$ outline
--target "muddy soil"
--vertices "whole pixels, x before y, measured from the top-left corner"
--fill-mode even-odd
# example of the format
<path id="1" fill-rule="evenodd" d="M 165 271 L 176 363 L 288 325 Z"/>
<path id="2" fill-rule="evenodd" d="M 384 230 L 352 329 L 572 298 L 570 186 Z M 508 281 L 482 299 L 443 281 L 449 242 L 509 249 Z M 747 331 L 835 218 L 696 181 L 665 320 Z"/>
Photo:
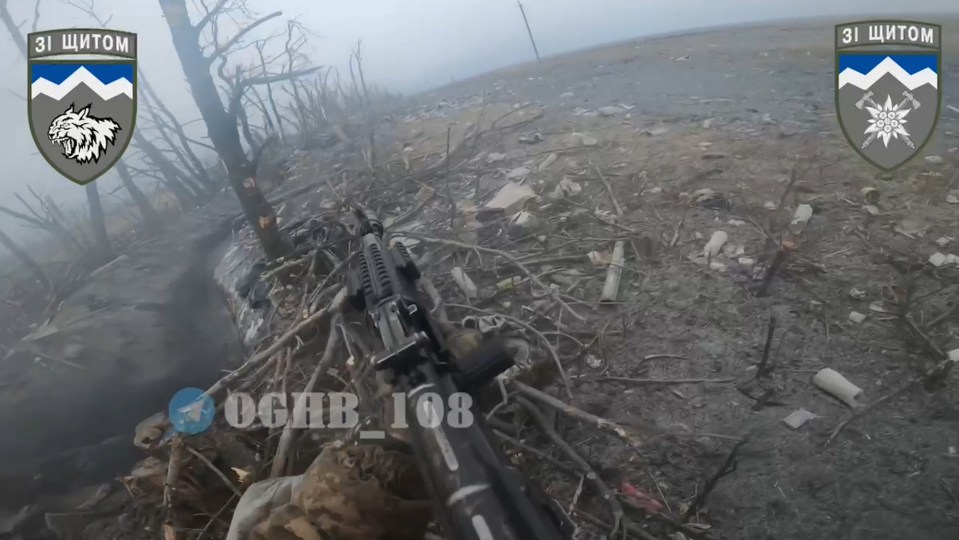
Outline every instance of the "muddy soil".
<path id="1" fill-rule="evenodd" d="M 235 202 L 226 197 L 208 206 L 203 215 L 192 216 L 161 238 L 144 244 L 93 275 L 82 288 L 65 301 L 51 321 L 34 329 L 34 338 L 24 343 L 36 354 L 11 356 L 3 365 L 1 378 L 6 384 L 0 390 L 0 429 L 5 434 L 0 449 L 0 507 L 17 509 L 49 494 L 61 495 L 76 487 L 109 481 L 127 472 L 143 452 L 133 447 L 133 428 L 143 419 L 163 408 L 176 389 L 205 384 L 240 357 L 239 342 L 230 312 L 212 279 L 212 269 L 223 252 L 222 243 L 229 239 L 230 225 L 237 210 Z"/>
<path id="2" fill-rule="evenodd" d="M 639 455 L 587 429 L 566 433 L 615 486 L 624 480 L 681 512 L 719 467 L 737 438 L 749 436 L 734 471 L 720 481 L 699 516 L 716 536 L 741 539 L 949 539 L 959 537 L 959 388 L 954 379 L 933 392 L 917 387 L 861 416 L 827 445 L 828 434 L 851 410 L 814 387 L 810 377 L 824 367 L 834 368 L 863 389 L 862 403 L 876 401 L 928 368 L 934 360 L 893 313 L 908 289 L 914 292 L 909 314 L 922 325 L 948 312 L 958 302 L 956 269 L 935 270 L 925 262 L 933 252 L 955 252 L 957 239 L 943 249 L 936 240 L 959 236 L 959 206 L 946 201 L 949 192 L 958 188 L 959 114 L 945 105 L 959 106 L 959 36 L 954 32 L 957 16 L 934 21 L 944 25 L 943 106 L 936 134 L 918 158 L 890 177 L 882 177 L 858 157 L 842 136 L 834 112 L 833 21 L 776 24 L 625 43 L 490 73 L 422 96 L 426 110 L 397 122 L 397 139 L 413 142 L 413 155 L 435 155 L 445 144 L 447 124 L 460 130 L 484 113 L 492 115 L 522 104 L 545 107 L 545 115 L 525 131 L 491 143 L 484 150 L 506 155 L 481 181 L 484 190 L 496 188 L 510 169 L 523 165 L 532 170 L 525 180 L 539 192 L 547 192 L 565 175 L 595 183 L 588 161 L 606 169 L 628 217 L 624 222 L 656 246 L 639 260 L 627 257 L 630 278 L 617 308 L 603 307 L 595 331 L 607 327 L 600 351 L 604 368 L 578 367 L 577 400 L 587 410 L 646 430 L 651 444 Z M 747 257 L 768 263 L 773 255 L 764 233 L 782 233 L 798 203 L 810 204 L 816 211 L 785 271 L 776 277 L 766 297 L 757 298 L 745 285 L 752 270 L 732 258 L 719 269 L 691 260 L 715 230 L 724 230 Z M 959 321 L 946 315 L 927 331 L 941 350 L 959 349 Z M 730 382 L 665 385 L 594 381 L 599 375 L 659 379 L 734 379 Z M 755 379 L 770 316 L 776 316 L 771 377 Z M 726 201 L 715 210 L 690 203 L 690 192 L 712 188 Z M 817 417 L 797 431 L 784 426 L 782 418 L 802 407 Z M 600 142 L 595 148 L 569 150 L 571 132 L 592 133 Z M 549 490 L 568 503 L 577 483 L 554 477 Z M 865 208 L 860 189 L 876 186 L 882 195 L 875 213 Z M 519 136 L 539 132 L 545 140 L 535 145 L 520 144 Z M 592 281 L 584 295 L 595 302 L 602 281 Z M 805 172 L 784 200 L 793 169 Z M 552 152 L 560 158 L 543 171 L 536 167 Z M 605 117 L 596 108 L 620 105 L 628 107 Z M 862 325 L 849 320 L 853 310 L 868 316 Z M 611 210 L 603 195 L 587 205 Z M 680 355 L 647 361 L 647 355 Z M 597 250 L 611 247 L 597 238 Z"/>

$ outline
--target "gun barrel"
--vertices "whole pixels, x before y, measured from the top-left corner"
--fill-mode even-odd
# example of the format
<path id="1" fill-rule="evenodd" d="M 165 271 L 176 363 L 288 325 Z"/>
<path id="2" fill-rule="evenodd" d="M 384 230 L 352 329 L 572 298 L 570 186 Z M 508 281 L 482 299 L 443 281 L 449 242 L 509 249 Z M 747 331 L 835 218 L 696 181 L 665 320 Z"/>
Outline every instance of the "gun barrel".
<path id="1" fill-rule="evenodd" d="M 426 363 L 416 369 L 423 382 L 407 391 L 406 409 L 414 451 L 428 485 L 437 515 L 446 533 L 455 540 L 560 540 L 566 537 L 544 508 L 523 491 L 519 472 L 505 466 L 508 462 L 483 424 L 482 412 L 471 405 L 467 411 L 454 411 L 451 398 L 456 392 L 456 387 L 449 376 L 437 374 L 432 364 Z M 450 427 L 450 414 L 459 414 L 473 420 L 460 427 Z"/>

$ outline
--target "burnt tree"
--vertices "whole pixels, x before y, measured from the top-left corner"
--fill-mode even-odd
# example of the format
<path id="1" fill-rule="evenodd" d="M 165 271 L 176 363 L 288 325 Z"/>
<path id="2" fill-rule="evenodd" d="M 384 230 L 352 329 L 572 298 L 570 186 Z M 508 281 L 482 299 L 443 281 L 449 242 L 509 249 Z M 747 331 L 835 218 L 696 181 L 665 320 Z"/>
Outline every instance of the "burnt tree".
<path id="1" fill-rule="evenodd" d="M 148 198 L 136 184 L 134 180 L 131 172 L 125 161 L 120 159 L 115 166 L 119 177 L 136 205 L 141 216 L 143 226 L 146 233 L 151 236 L 159 233 L 163 226 L 163 222 L 160 215 L 150 202 Z"/>
<path id="2" fill-rule="evenodd" d="M 116 256 L 112 247 L 110 238 L 107 230 L 103 208 L 96 182 L 90 182 L 84 186 L 89 207 L 89 217 L 95 241 L 95 251 L 94 255 L 95 264 L 103 264 L 115 258 Z"/>
<path id="3" fill-rule="evenodd" d="M 0 229 L 0 244 L 8 249 L 14 256 L 18 258 L 39 282 L 45 291 L 53 291 L 53 286 L 50 279 L 47 275 L 43 268 L 32 256 L 27 250 L 20 246 L 9 236 Z"/>
<path id="4" fill-rule="evenodd" d="M 273 259 L 288 255 L 292 252 L 292 248 L 279 231 L 274 210 L 258 186 L 255 176 L 255 162 L 247 154 L 242 145 L 238 125 L 238 114 L 236 108 L 240 101 L 240 96 L 232 95 L 228 105 L 224 104 L 211 71 L 213 61 L 222 56 L 247 33 L 266 20 L 278 16 L 278 12 L 258 20 L 244 28 L 222 45 L 215 42 L 213 52 L 208 55 L 204 55 L 200 40 L 201 32 L 217 16 L 217 10 L 223 8 L 225 1 L 220 1 L 195 24 L 191 22 L 185 0 L 158 0 L 170 31 L 173 43 L 192 94 L 206 126 L 209 137 L 227 169 L 229 181 L 240 202 L 246 217 L 257 236 L 267 258 Z M 234 91 L 241 92 L 245 88 L 239 83 Z"/>

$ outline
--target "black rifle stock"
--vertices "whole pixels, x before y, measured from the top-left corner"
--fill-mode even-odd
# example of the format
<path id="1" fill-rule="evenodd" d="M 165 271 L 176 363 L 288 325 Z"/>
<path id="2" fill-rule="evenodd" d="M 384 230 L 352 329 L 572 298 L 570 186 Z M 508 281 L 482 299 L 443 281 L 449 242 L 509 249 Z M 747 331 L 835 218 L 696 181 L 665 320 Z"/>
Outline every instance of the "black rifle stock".
<path id="1" fill-rule="evenodd" d="M 436 515 L 447 536 L 453 540 L 557 540 L 571 537 L 571 523 L 561 508 L 542 493 L 525 485 L 518 472 L 511 467 L 484 423 L 481 411 L 470 403 L 469 409 L 474 421 L 463 427 L 453 427 L 447 414 L 453 394 L 477 389 L 513 365 L 513 359 L 495 342 L 486 343 L 467 359 L 456 359 L 448 352 L 441 329 L 428 315 L 428 309 L 421 302 L 416 285 L 420 273 L 405 247 L 399 242 L 390 247 L 383 240 L 384 227 L 375 217 L 356 208 L 361 246 L 358 268 L 350 275 L 350 302 L 357 309 L 366 313 L 380 335 L 384 349 L 375 358 L 376 368 L 387 373 L 396 391 L 405 394 L 405 411 L 413 450 L 426 482 Z"/>

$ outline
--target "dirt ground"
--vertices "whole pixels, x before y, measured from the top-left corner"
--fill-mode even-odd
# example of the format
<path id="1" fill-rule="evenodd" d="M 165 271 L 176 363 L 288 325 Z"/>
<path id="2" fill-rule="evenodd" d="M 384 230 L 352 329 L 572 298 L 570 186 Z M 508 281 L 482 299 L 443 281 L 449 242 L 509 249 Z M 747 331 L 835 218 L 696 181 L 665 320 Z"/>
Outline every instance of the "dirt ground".
<path id="1" fill-rule="evenodd" d="M 612 439 L 583 428 L 566 434 L 614 486 L 624 481 L 665 502 L 677 516 L 721 465 L 737 438 L 748 437 L 733 472 L 721 479 L 699 515 L 715 537 L 750 539 L 882 539 L 959 537 L 959 391 L 953 381 L 930 393 L 918 386 L 862 415 L 826 445 L 830 432 L 852 411 L 811 384 L 813 374 L 829 366 L 863 389 L 861 403 L 877 401 L 930 367 L 935 360 L 895 314 L 901 305 L 941 350 L 958 348 L 959 319 L 945 315 L 956 306 L 959 269 L 928 265 L 930 254 L 958 249 L 935 241 L 959 233 L 959 205 L 947 203 L 947 194 L 958 187 L 959 116 L 945 105 L 958 104 L 959 35 L 945 33 L 942 116 L 931 143 L 907 166 L 885 179 L 858 157 L 843 138 L 834 113 L 834 63 L 831 21 L 718 31 L 617 45 L 491 73 L 422 96 L 420 113 L 396 120 L 395 135 L 410 145 L 409 156 L 441 156 L 450 123 L 453 142 L 483 115 L 493 119 L 517 105 L 544 112 L 541 119 L 482 148 L 505 156 L 477 178 L 459 176 L 456 187 L 467 191 L 475 180 L 484 194 L 493 191 L 519 166 L 531 169 L 524 181 L 544 196 L 565 176 L 584 185 L 583 208 L 613 210 L 591 162 L 606 172 L 626 216 L 619 223 L 637 233 L 626 235 L 640 244 L 638 260 L 628 248 L 626 277 L 618 306 L 596 306 L 603 274 L 594 272 L 569 294 L 590 302 L 588 327 L 569 321 L 584 342 L 599 334 L 601 368 L 571 367 L 576 399 L 587 410 L 642 429 L 651 443 L 637 455 Z M 802 235 L 787 236 L 796 248 L 761 299 L 749 289 L 755 265 L 737 262 L 742 255 L 768 266 L 775 250 L 764 234 L 779 238 L 798 204 L 811 204 L 815 215 Z M 743 253 L 722 259 L 720 269 L 690 259 L 718 229 Z M 733 379 L 691 384 L 643 384 L 596 380 L 599 376 L 659 379 Z M 755 378 L 771 315 L 776 317 L 768 378 Z M 575 246 L 583 251 L 609 250 L 617 228 L 607 228 L 605 234 Z M 783 418 L 800 407 L 817 417 L 796 431 L 783 424 Z M 562 501 L 571 501 L 577 482 L 557 478 L 550 491 Z M 706 188 L 722 194 L 722 203 L 695 204 L 689 195 Z M 549 229 L 547 249 L 577 235 L 562 226 Z M 878 209 L 867 210 L 860 190 L 871 185 L 880 191 Z M 600 144 L 585 149 L 569 136 L 574 132 L 593 134 Z M 545 140 L 528 146 L 518 140 L 536 131 Z M 609 117 L 596 114 L 596 108 L 623 105 Z M 559 159 L 540 171 L 539 166 L 553 152 Z M 867 315 L 860 325 L 848 318 L 853 311 Z M 800 178 L 785 196 L 793 169 Z M 442 178 L 428 182 L 443 196 Z M 954 29 L 955 17 L 935 22 Z M 644 360 L 661 353 L 683 357 Z"/>
<path id="2" fill-rule="evenodd" d="M 472 314 L 450 279 L 449 266 L 463 265 L 481 288 L 471 307 L 509 314 L 550 334 L 571 380 L 575 406 L 633 428 L 645 443 L 639 451 L 578 422 L 560 421 L 562 435 L 622 496 L 628 517 L 663 538 L 796 539 L 949 539 L 959 537 L 959 395 L 954 380 L 929 390 L 917 385 L 865 412 L 828 442 L 831 432 L 854 411 L 810 382 L 820 368 L 833 368 L 862 389 L 861 404 L 872 404 L 919 376 L 939 360 L 929 349 L 959 349 L 959 267 L 929 265 L 932 253 L 959 253 L 959 206 L 946 200 L 958 188 L 959 114 L 944 107 L 958 103 L 959 35 L 945 33 L 943 109 L 937 132 L 920 157 L 890 177 L 881 177 L 856 154 L 841 135 L 834 113 L 832 21 L 768 25 L 625 43 L 499 71 L 412 98 L 410 109 L 393 115 L 378 135 L 378 153 L 388 174 L 434 194 L 417 210 L 393 195 L 373 193 L 378 212 L 397 230 L 450 238 L 447 195 L 459 202 L 458 238 L 508 251 L 528 262 L 562 255 L 581 259 L 536 265 L 586 320 L 534 312 L 541 302 L 494 288 L 516 272 L 484 255 L 451 254 L 436 261 L 427 274 L 447 296 L 452 319 Z M 525 208 L 541 222 L 520 236 L 508 234 L 505 218 L 469 231 L 462 218 L 471 201 L 482 207 L 509 179 L 530 187 L 539 197 Z M 529 460 L 525 468 L 562 504 L 607 520 L 607 507 L 588 487 L 578 494 L 579 479 L 551 468 L 543 460 Z M 302 156 L 289 185 L 348 178 L 357 157 Z M 678 520 L 742 438 L 733 469 L 716 483 L 684 534 L 671 531 L 641 509 L 655 509 Z M 598 303 L 606 268 L 591 264 L 585 253 L 606 257 L 617 239 L 629 240 L 618 302 Z M 442 161 L 449 128 L 451 146 L 494 121 L 525 125 L 483 138 L 473 153 L 457 157 L 448 186 L 441 167 L 417 173 Z M 143 528 L 142 516 L 151 512 L 142 501 L 86 537 L 151 538 L 160 532 Z M 325 181 L 314 193 L 280 206 L 283 222 L 331 210 Z M 782 240 L 792 248 L 763 297 L 757 295 L 758 277 L 766 273 Z M 815 214 L 800 235 L 786 229 L 798 204 L 810 204 Z M 703 246 L 718 229 L 728 234 L 727 249 L 710 260 L 702 260 Z M 782 419 L 801 407 L 816 417 L 795 431 Z M 767 376 L 757 377 L 771 316 L 774 320 Z M 583 190 L 554 200 L 550 195 L 564 178 Z M 861 188 L 872 186 L 881 194 L 874 208 L 866 208 Z M 516 437 L 543 448 L 543 438 L 519 428 Z M 903 310 L 932 346 L 903 324 Z M 624 215 L 609 224 L 615 209 L 610 190 Z M 959 17 L 935 21 L 953 29 Z M 582 538 L 599 537 L 600 529 L 586 529 Z M 860 324 L 849 319 L 853 311 L 867 316 Z"/>

